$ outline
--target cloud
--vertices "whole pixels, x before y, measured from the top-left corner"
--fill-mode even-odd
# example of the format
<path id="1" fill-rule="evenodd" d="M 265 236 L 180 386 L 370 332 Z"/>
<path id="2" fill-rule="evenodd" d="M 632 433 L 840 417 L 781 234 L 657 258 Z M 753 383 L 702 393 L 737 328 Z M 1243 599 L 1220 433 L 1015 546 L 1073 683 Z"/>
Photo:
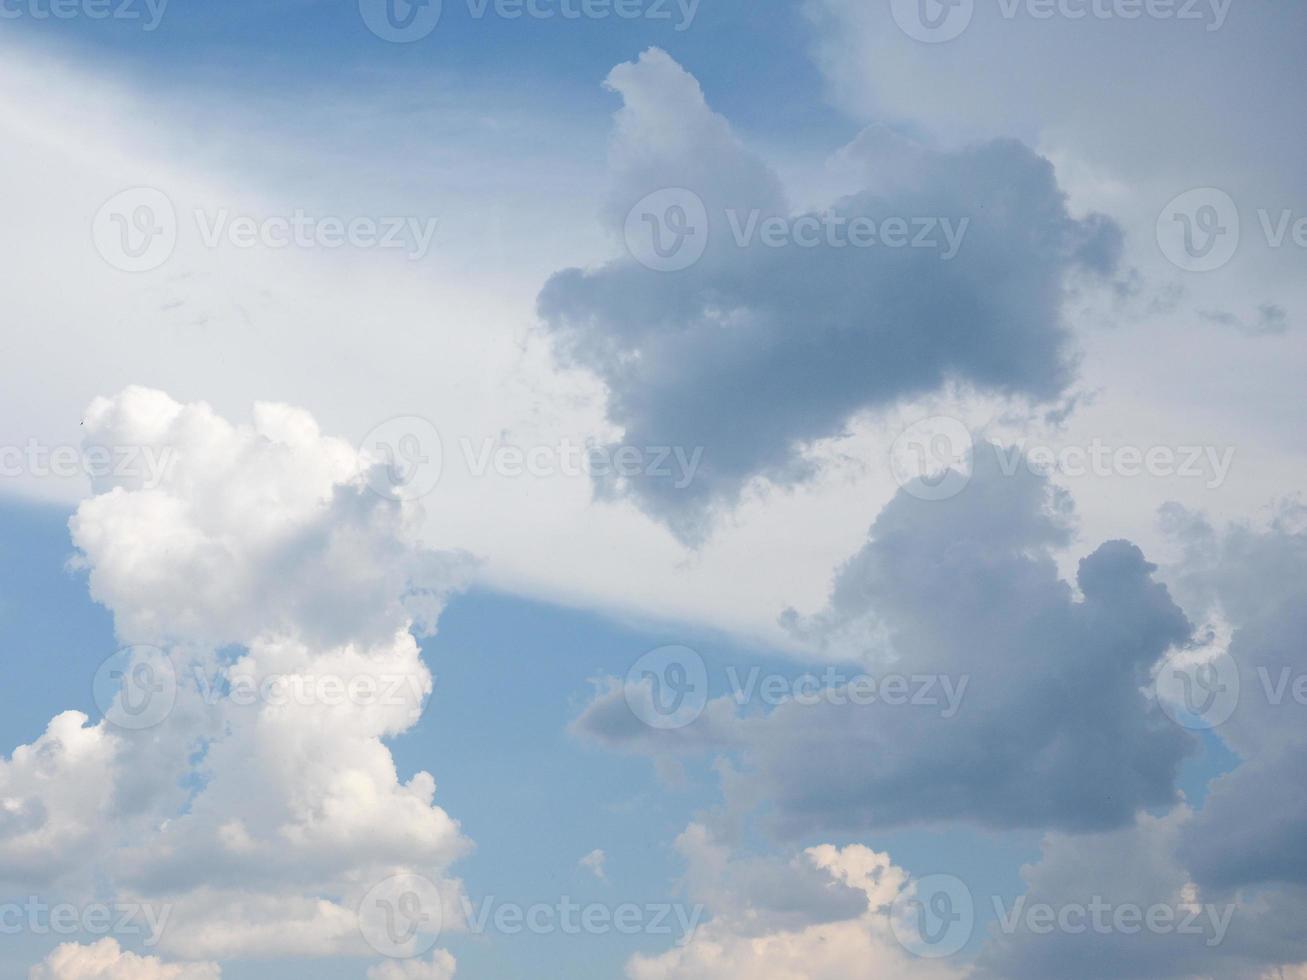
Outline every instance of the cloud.
<path id="1" fill-rule="evenodd" d="M 885 910 L 909 881 L 906 873 L 891 863 L 889 856 L 857 844 L 842 848 L 826 845 L 810 848 L 788 862 L 772 859 L 742 859 L 734 856 L 701 824 L 691 824 L 676 844 L 687 862 L 690 900 L 708 903 L 713 920 L 699 928 L 691 942 L 656 956 L 637 955 L 626 965 L 629 980 L 725 980 L 745 976 L 768 980 L 860 980 L 892 976 L 920 980 L 952 980 L 962 975 L 955 968 L 911 957 L 896 941 Z"/>
<path id="2" fill-rule="evenodd" d="M 976 452 L 970 483 L 952 500 L 926 500 L 902 490 L 875 520 L 867 542 L 838 575 L 827 609 L 812 617 L 790 616 L 791 624 L 833 664 L 858 663 L 871 677 L 902 676 L 908 696 L 898 703 L 855 701 L 848 686 L 835 686 L 833 697 L 786 700 L 768 712 L 739 711 L 730 696 L 712 700 L 696 723 L 672 733 L 632 725 L 609 690 L 576 720 L 575 730 L 618 748 L 654 753 L 702 750 L 739 753 L 751 794 L 768 802 L 769 814 L 783 833 L 860 832 L 902 825 L 958 821 L 998 828 L 1054 828 L 1085 832 L 1126 825 L 1141 809 L 1174 805 L 1179 765 L 1195 746 L 1191 736 L 1168 719 L 1144 692 L 1157 661 L 1190 638 L 1190 625 L 1137 547 L 1125 541 L 1109 541 L 1080 562 L 1075 591 L 1059 576 L 1053 552 L 1067 540 L 1070 501 L 1044 479 L 1021 465 L 1006 474 L 998 453 L 983 444 Z"/>
<path id="3" fill-rule="evenodd" d="M 222 970 L 214 963 L 170 964 L 151 956 L 141 956 L 121 949 L 113 938 L 105 938 L 91 945 L 63 944 L 51 953 L 44 961 L 29 972 L 28 980 L 219 980 Z"/>
<path id="4" fill-rule="evenodd" d="M 420 717 L 434 685 L 414 635 L 432 631 L 444 600 L 462 582 L 462 559 L 420 546 L 416 504 L 373 491 L 367 480 L 369 461 L 342 441 L 322 435 L 308 413 L 282 405 L 258 405 L 252 425 L 233 425 L 202 404 L 181 405 L 160 392 L 136 388 L 93 404 L 85 417 L 86 444 L 148 447 L 173 458 L 159 480 L 105 479 L 69 523 L 94 596 L 111 610 L 121 642 L 154 645 L 152 687 L 127 690 L 136 674 L 128 668 L 96 725 L 74 712 L 60 715 L 43 738 L 0 765 L 0 876 L 47 891 L 110 888 L 121 900 L 166 905 L 171 914 L 159 949 L 190 958 L 367 953 L 356 912 L 369 888 L 398 873 L 419 874 L 437 884 L 442 901 L 456 908 L 462 885 L 446 871 L 470 847 L 457 822 L 435 803 L 436 780 L 424 771 L 402 778 L 383 739 L 410 730 Z M 122 721 L 128 696 L 149 706 L 166 686 L 162 709 L 138 729 Z"/>
<path id="5" fill-rule="evenodd" d="M 367 980 L 452 980 L 456 972 L 456 959 L 445 950 L 437 950 L 430 961 L 416 959 L 406 960 L 393 960 L 371 967 L 367 974 Z"/>
<path id="6" fill-rule="evenodd" d="M 595 849 L 587 854 L 578 862 L 579 866 L 584 868 L 590 872 L 599 880 L 606 880 L 605 864 L 608 857 L 602 849 Z"/>
<path id="7" fill-rule="evenodd" d="M 1072 980 L 1107 980 L 1111 978 L 1207 977 L 1216 980 L 1252 980 L 1269 975 L 1268 968 L 1307 960 L 1303 889 L 1291 889 L 1233 896 L 1210 892 L 1193 882 L 1177 854 L 1178 841 L 1194 827 L 1194 813 L 1184 805 L 1163 816 L 1142 815 L 1133 826 L 1090 835 L 1049 834 L 1043 842 L 1041 860 L 1021 870 L 1027 887 L 1021 899 L 1007 902 L 978 961 L 974 980 L 1022 980 L 1054 975 Z M 1153 910 L 1154 927 L 1112 927 L 1117 909 Z M 1078 910 L 1064 920 L 1072 927 L 1047 929 L 1030 910 L 1037 906 Z M 1090 909 L 1095 902 L 1108 910 L 1081 920 L 1079 909 Z M 1004 930 L 1003 915 L 1015 924 Z"/>
<path id="8" fill-rule="evenodd" d="M 1218 531 L 1197 515 L 1173 507 L 1167 514 L 1168 524 L 1186 551 L 1176 573 L 1192 604 L 1210 618 L 1224 620 L 1231 632 L 1227 650 L 1237 678 L 1218 672 L 1214 683 L 1229 687 L 1237 682 L 1237 701 L 1228 719 L 1215 730 L 1243 760 L 1234 770 L 1214 780 L 1207 802 L 1184 832 L 1179 851 L 1197 880 L 1208 888 L 1228 890 L 1272 882 L 1307 887 L 1307 728 L 1304 724 L 1303 676 L 1307 676 L 1307 592 L 1307 533 L 1302 530 L 1301 510 L 1284 506 L 1267 528 L 1238 525 Z"/>
<path id="9" fill-rule="evenodd" d="M 593 269 L 566 269 L 554 275 L 539 294 L 538 309 L 565 360 L 598 374 L 608 388 L 608 418 L 623 430 L 626 446 L 703 448 L 702 464 L 690 484 L 650 472 L 600 482 L 601 493 L 629 496 L 688 542 L 700 542 L 755 477 L 789 486 L 813 474 L 802 447 L 840 433 L 855 414 L 960 383 L 1003 395 L 1050 399 L 1061 394 L 1074 373 L 1069 338 L 1061 317 L 1064 286 L 1072 273 L 1105 274 L 1113 269 L 1120 244 L 1118 229 L 1100 215 L 1077 220 L 1069 214 L 1051 165 L 1015 140 L 986 143 L 955 152 L 933 152 L 880 129 L 868 132 L 845 153 L 862 189 L 831 204 L 837 222 L 906 220 L 912 239 L 935 240 L 952 227 L 955 247 L 815 247 L 738 244 L 744 228 L 794 218 L 777 177 L 708 106 L 696 80 L 662 51 L 653 49 L 612 71 L 606 85 L 622 96 L 610 155 L 615 188 L 605 218 L 620 236 L 635 203 L 666 188 L 688 188 L 704 203 L 706 250 L 699 262 L 678 271 L 653 271 L 628 254 Z"/>

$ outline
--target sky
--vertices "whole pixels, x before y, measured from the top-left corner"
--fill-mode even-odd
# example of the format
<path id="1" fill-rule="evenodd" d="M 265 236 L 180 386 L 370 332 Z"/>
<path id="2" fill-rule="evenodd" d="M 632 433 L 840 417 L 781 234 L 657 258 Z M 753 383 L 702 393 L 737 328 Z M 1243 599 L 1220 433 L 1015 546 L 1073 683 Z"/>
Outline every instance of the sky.
<path id="1" fill-rule="evenodd" d="M 0 718 L 0 975 L 37 980 L 497 980 L 543 977 L 685 979 L 1307 978 L 1307 521 L 1304 517 L 1307 211 L 1299 104 L 1306 8 L 1264 0 L 283 0 L 4 0 L 0 5 L 1 267 L 0 630 L 7 669 Z"/>

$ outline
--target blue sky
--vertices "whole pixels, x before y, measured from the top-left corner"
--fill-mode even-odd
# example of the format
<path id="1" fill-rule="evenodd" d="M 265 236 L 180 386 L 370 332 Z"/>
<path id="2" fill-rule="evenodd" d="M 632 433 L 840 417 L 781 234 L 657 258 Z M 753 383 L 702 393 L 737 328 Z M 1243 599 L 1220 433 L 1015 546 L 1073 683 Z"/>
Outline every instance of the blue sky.
<path id="1" fill-rule="evenodd" d="M 1261 0 L 615 2 L 633 15 L 504 16 L 513 6 L 445 0 L 429 33 L 393 44 L 374 1 L 129 5 L 158 24 L 27 0 L 0 5 L 0 181 L 13 190 L 0 240 L 7 275 L 0 352 L 15 367 L 0 395 L 0 618 L 8 667 L 0 723 L 0 974 L 37 980 L 452 980 L 548 977 L 672 980 L 1307 977 L 1307 807 L 1302 796 L 1307 685 L 1301 310 L 1307 223 L 1296 100 L 1304 11 Z M 34 906 L 61 908 L 77 925 L 53 930 Z M 601 924 L 567 927 L 568 903 Z"/>

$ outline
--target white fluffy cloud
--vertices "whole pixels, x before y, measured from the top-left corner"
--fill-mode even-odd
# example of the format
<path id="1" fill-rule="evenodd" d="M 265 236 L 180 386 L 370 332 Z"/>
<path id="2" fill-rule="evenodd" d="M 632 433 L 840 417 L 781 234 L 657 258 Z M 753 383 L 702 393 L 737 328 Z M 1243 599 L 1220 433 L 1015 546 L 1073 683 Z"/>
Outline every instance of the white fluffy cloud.
<path id="1" fill-rule="evenodd" d="M 109 937 L 90 945 L 63 944 L 29 972 L 28 980 L 219 980 L 222 970 L 214 963 L 175 964 L 167 963 L 155 957 L 141 956 L 121 949 L 116 941 Z"/>
<path id="2" fill-rule="evenodd" d="M 394 873 L 422 874 L 453 904 L 461 886 L 444 872 L 469 846 L 455 821 L 435 803 L 436 781 L 424 771 L 402 779 L 383 740 L 415 725 L 434 684 L 413 633 L 430 632 L 446 595 L 461 583 L 461 558 L 420 547 L 416 506 L 373 490 L 366 480 L 368 461 L 343 441 L 323 436 L 308 413 L 279 405 L 256 406 L 253 425 L 232 425 L 204 405 L 181 405 L 160 392 L 135 388 L 93 404 L 85 417 L 86 445 L 147 447 L 171 463 L 156 481 L 129 476 L 101 481 L 70 523 L 94 596 L 112 611 L 121 642 L 154 644 L 177 679 L 174 705 L 154 726 L 133 730 L 67 713 L 55 719 L 44 738 L 0 764 L 0 864 L 9 879 L 71 889 L 108 879 L 124 899 L 167 906 L 171 912 L 160 949 L 196 959 L 248 955 L 367 953 L 355 912 L 367 889 Z"/>

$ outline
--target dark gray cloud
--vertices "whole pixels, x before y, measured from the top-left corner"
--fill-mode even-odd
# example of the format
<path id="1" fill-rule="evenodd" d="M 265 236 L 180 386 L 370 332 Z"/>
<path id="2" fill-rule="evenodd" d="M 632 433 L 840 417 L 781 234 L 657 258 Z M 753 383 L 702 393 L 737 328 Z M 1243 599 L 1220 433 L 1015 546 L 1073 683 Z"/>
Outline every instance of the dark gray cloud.
<path id="1" fill-rule="evenodd" d="M 1121 232 L 1105 217 L 1072 218 L 1050 163 L 1017 141 L 995 141 L 954 152 L 927 151 L 878 128 L 865 133 L 844 155 L 865 188 L 829 208 L 835 218 L 907 219 L 914 239 L 922 221 L 949 221 L 956 234 L 956 255 L 941 247 L 830 247 L 824 233 L 817 247 L 738 245 L 738 233 L 751 219 L 794 217 L 774 174 L 733 136 L 727 123 L 708 108 L 696 81 L 662 52 L 654 50 L 612 72 L 608 85 L 624 97 L 613 148 L 614 194 L 607 218 L 620 236 L 629 209 L 648 194 L 664 188 L 688 188 L 702 199 L 706 212 L 707 249 L 696 264 L 678 271 L 654 271 L 627 254 L 594 269 L 566 269 L 552 276 L 538 298 L 540 314 L 566 360 L 595 372 L 609 389 L 608 414 L 630 445 L 704 447 L 702 467 L 688 488 L 654 475 L 600 487 L 606 493 L 625 493 L 688 542 L 700 540 L 755 476 L 786 485 L 810 475 L 799 451 L 814 440 L 837 435 L 854 413 L 938 389 L 949 382 L 1040 400 L 1058 397 L 1073 375 L 1073 361 L 1061 312 L 1064 288 L 1071 273 L 1107 274 L 1117 265 Z M 945 242 L 942 224 L 929 237 Z"/>
<path id="2" fill-rule="evenodd" d="M 903 490 L 880 514 L 864 547 L 839 574 L 828 609 L 811 619 L 791 618 L 793 625 L 840 663 L 858 653 L 870 674 L 933 677 L 965 692 L 955 714 L 927 704 L 784 702 L 770 711 L 735 713 L 719 698 L 696 724 L 673 735 L 614 722 L 615 700 L 601 699 L 577 721 L 576 729 L 620 747 L 652 753 L 710 748 L 740 752 L 747 780 L 782 834 L 853 833 L 909 824 L 961 821 L 997 828 L 1038 827 L 1084 832 L 1128 825 L 1140 810 L 1177 803 L 1177 769 L 1195 744 L 1192 735 L 1170 721 L 1145 693 L 1153 667 L 1169 649 L 1188 643 L 1192 628 L 1137 547 L 1125 541 L 1108 542 L 1079 563 L 1079 596 L 1059 576 L 1051 551 L 1066 540 L 1069 502 L 1024 466 L 1005 476 L 992 449 L 981 446 L 966 490 L 952 499 L 927 502 Z"/>

